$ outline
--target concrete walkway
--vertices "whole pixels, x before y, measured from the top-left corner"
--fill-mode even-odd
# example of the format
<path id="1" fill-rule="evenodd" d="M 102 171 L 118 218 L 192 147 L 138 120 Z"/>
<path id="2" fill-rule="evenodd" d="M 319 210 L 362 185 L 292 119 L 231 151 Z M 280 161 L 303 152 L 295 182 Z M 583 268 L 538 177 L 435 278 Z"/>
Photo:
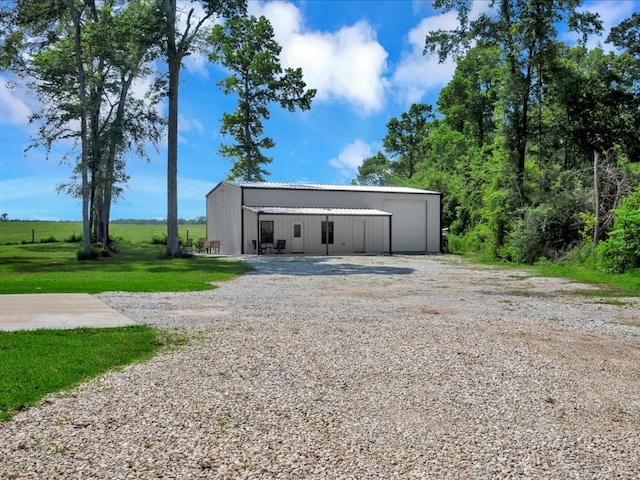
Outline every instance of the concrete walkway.
<path id="1" fill-rule="evenodd" d="M 53 329 L 70 329 L 80 327 L 116 327 L 136 324 L 137 323 L 88 294 L 11 294 L 7 295 L 0 295 L 0 330 L 29 330 L 42 328 Z"/>

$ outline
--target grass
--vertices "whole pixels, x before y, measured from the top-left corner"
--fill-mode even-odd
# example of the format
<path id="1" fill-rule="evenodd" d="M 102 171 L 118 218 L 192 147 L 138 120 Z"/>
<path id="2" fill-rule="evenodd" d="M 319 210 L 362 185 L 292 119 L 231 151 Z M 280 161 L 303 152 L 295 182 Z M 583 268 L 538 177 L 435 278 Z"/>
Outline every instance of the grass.
<path id="1" fill-rule="evenodd" d="M 603 272 L 586 266 L 563 263 L 542 262 L 533 266 L 518 264 L 511 264 L 479 255 L 473 255 L 465 257 L 482 264 L 489 264 L 507 268 L 514 268 L 527 271 L 536 276 L 541 276 L 565 278 L 577 282 L 601 287 L 596 291 L 592 290 L 586 290 L 575 291 L 575 293 L 587 296 L 610 297 L 640 297 L 640 269 L 624 274 L 616 274 Z"/>
<path id="2" fill-rule="evenodd" d="M 168 291 L 194 291 L 215 288 L 214 284 L 231 279 L 251 269 L 247 264 L 218 258 L 200 257 L 169 259 L 164 255 L 165 246 L 135 242 L 142 237 L 149 243 L 155 229 L 160 236 L 165 231 L 161 226 L 141 225 L 117 225 L 111 229 L 117 236 L 120 226 L 130 242 L 118 242 L 117 254 L 92 261 L 78 261 L 76 255 L 80 245 L 76 243 L 31 243 L 30 223 L 46 228 L 43 234 L 61 240 L 81 232 L 80 224 L 69 222 L 0 222 L 0 294 L 39 293 L 97 293 L 107 291 L 149 292 Z M 0 421 L 7 421 L 16 413 L 35 404 L 47 394 L 67 389 L 116 367 L 147 359 L 154 355 L 165 341 L 160 331 L 147 326 L 129 327 L 100 329 L 47 330 L 0 332 Z M 187 225 L 190 237 L 198 238 L 205 235 L 203 225 L 202 232 Z M 21 244 L 25 231 L 29 237 L 27 243 Z"/>
<path id="3" fill-rule="evenodd" d="M 160 337 L 160 332 L 148 326 L 130 326 L 118 328 L 97 329 L 85 328 L 69 330 L 41 330 L 6 332 L 0 332 L 0 421 L 5 421 L 18 412 L 37 403 L 41 398 L 51 393 L 67 389 L 116 367 L 147 359 L 154 355 L 166 340 Z"/>
<path id="4" fill-rule="evenodd" d="M 567 278 L 582 283 L 596 285 L 602 287 L 599 295 L 603 296 L 620 297 L 636 297 L 640 296 L 640 270 L 623 274 L 612 274 L 592 269 L 584 266 L 574 265 L 545 263 L 541 265 L 536 265 L 532 267 L 539 276 L 545 276 Z M 583 292 L 577 292 L 588 295 L 592 294 L 588 289 Z"/>
<path id="5" fill-rule="evenodd" d="M 43 293 L 97 293 L 109 291 L 149 292 L 172 291 L 198 291 L 214 288 L 214 283 L 228 280 L 248 271 L 250 267 L 244 263 L 209 257 L 182 258 L 169 260 L 164 255 L 164 246 L 144 244 L 120 244 L 118 253 L 110 257 L 104 257 L 94 261 L 78 261 L 75 254 L 80 245 L 67 243 L 44 243 L 42 244 L 6 245 L 0 246 L 0 294 Z"/>
<path id="6" fill-rule="evenodd" d="M 82 234 L 82 223 L 65 221 L 57 222 L 35 221 L 9 221 L 0 223 L 0 245 L 48 242 L 55 240 L 61 242 L 66 241 L 74 237 L 79 238 Z M 167 229 L 165 225 L 159 224 L 110 224 L 110 233 L 112 238 L 121 240 L 131 243 L 151 243 L 154 239 L 166 235 Z M 206 224 L 180 224 L 179 229 L 179 236 L 184 239 L 188 237 L 196 239 L 206 237 Z"/>

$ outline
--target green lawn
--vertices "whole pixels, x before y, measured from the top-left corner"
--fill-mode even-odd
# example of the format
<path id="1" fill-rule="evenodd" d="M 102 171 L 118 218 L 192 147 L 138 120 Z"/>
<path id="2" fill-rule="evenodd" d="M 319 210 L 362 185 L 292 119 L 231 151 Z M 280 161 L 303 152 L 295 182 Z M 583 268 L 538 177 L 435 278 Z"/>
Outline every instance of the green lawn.
<path id="1" fill-rule="evenodd" d="M 35 293 L 97 293 L 107 291 L 151 292 L 166 291 L 196 291 L 214 288 L 214 283 L 228 280 L 248 271 L 250 267 L 245 263 L 218 258 L 194 256 L 189 258 L 169 259 L 164 256 L 164 246 L 144 244 L 120 244 L 116 254 L 93 261 L 78 261 L 75 256 L 80 245 L 68 243 L 42 243 L 44 244 L 0 245 L 0 294 Z"/>
<path id="2" fill-rule="evenodd" d="M 150 358 L 160 348 L 162 341 L 159 331 L 147 326 L 130 326 L 128 327 L 100 329 L 46 330 L 0 332 L 0 421 L 6 421 L 14 414 L 36 403 L 45 395 L 72 387 L 85 380 L 96 376 L 110 369 L 130 363 Z"/>
<path id="3" fill-rule="evenodd" d="M 73 237 L 79 238 L 82 233 L 82 223 L 65 221 L 58 222 L 36 221 L 9 221 L 0 223 L 0 245 L 27 243 L 55 240 L 61 242 L 67 241 Z M 159 238 L 166 235 L 167 229 L 165 225 L 139 224 L 110 224 L 110 233 L 112 238 L 131 243 L 151 243 L 154 238 Z M 206 237 L 206 226 L 202 224 L 183 224 L 179 227 L 179 236 L 184 239 L 188 237 L 196 239 Z"/>
<path id="4" fill-rule="evenodd" d="M 466 258 L 478 263 L 498 266 L 504 268 L 512 268 L 529 271 L 533 276 L 566 278 L 576 282 L 601 286 L 596 295 L 615 297 L 623 296 L 634 297 L 640 297 L 640 268 L 624 274 L 608 273 L 583 265 L 559 262 L 540 262 L 534 265 L 527 265 L 512 263 L 507 263 L 482 255 L 467 255 Z M 595 295 L 593 289 L 575 292 L 586 295 Z"/>
<path id="5" fill-rule="evenodd" d="M 194 291 L 215 288 L 215 284 L 235 277 L 251 269 L 247 264 L 218 258 L 200 257 L 169 259 L 164 254 L 165 246 L 146 243 L 118 243 L 115 255 L 91 261 L 78 261 L 76 255 L 80 245 L 76 243 L 37 243 L 2 245 L 0 241 L 0 294 L 33 293 L 95 293 L 107 291 L 151 292 L 164 291 Z M 155 353 L 161 343 L 161 332 L 148 326 L 118 328 L 0 332 L 0 421 L 8 420 L 15 413 L 34 404 L 48 393 L 66 389 L 115 367 L 146 359 Z"/>
<path id="6" fill-rule="evenodd" d="M 574 280 L 578 282 L 590 284 L 596 284 L 606 287 L 605 291 L 600 291 L 599 294 L 605 294 L 609 296 L 624 296 L 635 297 L 640 296 L 640 269 L 624 274 L 613 274 L 595 270 L 591 268 L 578 265 L 570 265 L 549 262 L 531 267 L 540 276 L 546 276 L 566 278 Z M 588 295 L 594 293 L 589 290 L 584 292 L 580 292 Z"/>

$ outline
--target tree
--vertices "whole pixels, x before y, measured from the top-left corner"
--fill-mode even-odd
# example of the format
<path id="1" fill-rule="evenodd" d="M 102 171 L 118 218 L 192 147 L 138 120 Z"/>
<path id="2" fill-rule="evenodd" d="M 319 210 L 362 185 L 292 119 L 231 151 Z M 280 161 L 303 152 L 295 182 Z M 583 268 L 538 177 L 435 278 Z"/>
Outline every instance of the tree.
<path id="1" fill-rule="evenodd" d="M 227 179 L 241 179 L 247 181 L 264 181 L 264 176 L 270 174 L 261 166 L 271 163 L 272 159 L 263 154 L 262 150 L 272 148 L 276 145 L 272 138 L 262 136 L 264 132 L 263 121 L 270 119 L 269 104 L 276 103 L 292 112 L 297 108 L 308 111 L 316 91 L 312 89 L 306 90 L 301 69 L 288 68 L 283 71 L 279 59 L 281 48 L 274 39 L 274 31 L 268 20 L 262 16 L 258 18 L 253 16 L 245 18 L 238 17 L 230 19 L 223 25 L 215 26 L 209 38 L 212 50 L 209 57 L 211 61 L 218 62 L 234 73 L 218 83 L 226 94 L 235 93 L 238 97 L 238 106 L 234 113 L 223 113 L 221 132 L 225 135 L 231 135 L 236 142 L 231 145 L 221 145 L 220 152 L 222 156 L 236 160 Z"/>
<path id="2" fill-rule="evenodd" d="M 178 0 L 157 0 L 164 17 L 164 53 L 168 70 L 168 126 L 167 149 L 167 255 L 172 258 L 179 257 L 177 183 L 178 151 L 178 117 L 180 73 L 183 59 L 198 47 L 201 31 L 209 20 L 221 17 L 231 18 L 236 15 L 243 14 L 246 10 L 246 0 L 203 0 L 198 3 L 204 8 L 204 14 L 199 18 L 195 17 L 195 6 L 188 7 L 186 12 L 180 12 L 178 5 Z M 181 31 L 179 22 L 184 19 L 184 27 Z"/>
<path id="3" fill-rule="evenodd" d="M 48 153 L 54 143 L 71 138 L 79 148 L 74 175 L 69 183 L 61 185 L 59 189 L 82 198 L 83 238 L 83 257 L 89 258 L 91 237 L 101 239 L 106 245 L 109 241 L 108 232 L 109 213 L 112 199 L 120 190 L 116 183 L 126 180 L 123 154 L 132 147 L 142 152 L 148 140 L 154 142 L 159 139 L 160 118 L 155 111 L 154 104 L 158 98 L 149 102 L 132 97 L 130 88 L 134 80 L 149 73 L 144 67 L 157 40 L 157 13 L 147 2 L 132 2 L 129 6 L 120 5 L 115 9 L 115 1 L 97 2 L 93 0 L 49 0 L 45 1 L 21 0 L 4 12 L 6 25 L 3 49 L 8 67 L 23 77 L 36 79 L 29 82 L 42 104 L 42 110 L 33 115 L 32 121 L 40 124 L 33 144 L 45 146 Z"/>
<path id="4" fill-rule="evenodd" d="M 454 30 L 430 32 L 426 37 L 425 52 L 437 53 L 442 62 L 449 56 L 459 57 L 474 41 L 481 46 L 494 45 L 500 49 L 504 71 L 501 100 L 502 126 L 505 144 L 514 173 L 514 188 L 522 206 L 526 204 L 525 185 L 525 166 L 528 144 L 532 130 L 530 123 L 531 107 L 534 102 L 541 102 L 545 80 L 557 55 L 556 26 L 560 21 L 577 18 L 576 10 L 581 0 L 491 0 L 488 5 L 498 11 L 495 17 L 485 13 L 473 20 L 469 18 L 471 1 L 467 0 L 436 0 L 433 6 L 447 10 L 457 8 L 460 27 Z M 581 15 L 579 21 L 571 21 L 570 26 L 576 29 L 580 28 L 584 34 L 599 30 L 596 16 Z"/>
<path id="5" fill-rule="evenodd" d="M 499 56 L 500 52 L 495 46 L 474 47 L 463 57 L 458 60 L 453 78 L 446 86 L 441 89 L 438 99 L 438 111 L 444 115 L 444 121 L 456 131 L 470 135 L 478 146 L 491 143 L 496 127 L 496 121 L 494 113 L 495 107 L 500 95 L 501 77 Z"/>
<path id="6" fill-rule="evenodd" d="M 425 146 L 425 141 L 428 141 L 428 131 L 434 116 L 431 105 L 423 104 L 413 104 L 409 111 L 401 114 L 400 119 L 392 118 L 387 124 L 387 133 L 383 140 L 385 151 L 392 157 L 391 170 L 399 177 L 403 179 L 411 179 L 416 172 L 416 166 L 422 157 Z"/>
<path id="7" fill-rule="evenodd" d="M 391 163 L 387 157 L 382 152 L 378 151 L 376 155 L 365 159 L 358 169 L 357 177 L 353 183 L 358 185 L 381 186 L 389 185 L 391 177 Z"/>
<path id="8" fill-rule="evenodd" d="M 570 123 L 570 135 L 568 139 L 585 160 L 592 158 L 594 215 L 593 241 L 597 244 L 608 228 L 612 227 L 613 217 L 607 213 L 618 206 L 623 195 L 631 193 L 635 185 L 631 184 L 624 185 L 619 182 L 627 183 L 632 178 L 626 174 L 625 161 L 620 157 L 627 157 L 637 150 L 638 141 L 633 131 L 638 121 L 638 108 L 637 97 L 633 94 L 629 76 L 625 71 L 628 66 L 624 57 L 616 55 L 612 52 L 605 54 L 600 47 L 587 52 L 583 46 L 570 50 L 566 60 L 563 79 L 572 79 L 570 83 L 571 88 L 564 88 L 562 100 Z"/>

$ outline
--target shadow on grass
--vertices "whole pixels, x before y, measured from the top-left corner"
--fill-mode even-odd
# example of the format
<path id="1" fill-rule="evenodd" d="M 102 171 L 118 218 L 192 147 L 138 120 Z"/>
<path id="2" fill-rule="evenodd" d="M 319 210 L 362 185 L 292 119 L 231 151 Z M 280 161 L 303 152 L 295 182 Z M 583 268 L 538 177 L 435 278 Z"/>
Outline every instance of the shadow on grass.
<path id="1" fill-rule="evenodd" d="M 135 291 L 142 292 L 175 291 L 195 291 L 215 288 L 215 282 L 226 281 L 252 269 L 243 262 L 201 257 L 170 259 L 164 256 L 164 247 L 148 245 L 123 245 L 112 256 L 99 258 L 95 260 L 80 261 L 76 260 L 77 247 L 57 243 L 54 249 L 49 245 L 45 248 L 13 246 L 0 249 L 0 293 L 97 293 L 107 291 Z M 49 249 L 49 254 L 42 255 Z"/>

